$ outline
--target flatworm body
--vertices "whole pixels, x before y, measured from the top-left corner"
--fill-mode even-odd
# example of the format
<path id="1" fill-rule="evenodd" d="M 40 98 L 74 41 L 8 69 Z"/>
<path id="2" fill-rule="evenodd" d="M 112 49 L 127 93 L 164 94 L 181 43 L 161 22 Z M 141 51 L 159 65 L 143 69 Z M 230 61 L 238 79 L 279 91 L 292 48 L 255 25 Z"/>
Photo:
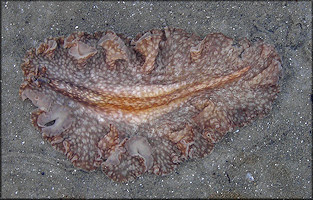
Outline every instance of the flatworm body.
<path id="1" fill-rule="evenodd" d="M 51 143 L 54 148 L 64 153 L 75 167 L 90 171 L 100 168 L 111 179 L 121 182 L 133 179 L 146 172 L 162 175 L 169 173 L 182 162 L 188 159 L 202 157 L 210 153 L 214 145 L 227 133 L 236 127 L 240 127 L 269 112 L 279 90 L 278 83 L 281 72 L 281 60 L 274 48 L 260 41 L 252 43 L 245 39 L 236 41 L 219 33 L 208 34 L 204 39 L 180 29 L 166 27 L 162 30 L 154 29 L 138 35 L 132 39 L 111 31 L 91 33 L 77 32 L 65 37 L 49 38 L 37 48 L 28 51 L 23 61 L 22 68 L 25 78 L 20 88 L 20 94 L 23 100 L 29 98 L 37 108 L 31 115 L 33 125 L 40 130 L 44 139 Z"/>

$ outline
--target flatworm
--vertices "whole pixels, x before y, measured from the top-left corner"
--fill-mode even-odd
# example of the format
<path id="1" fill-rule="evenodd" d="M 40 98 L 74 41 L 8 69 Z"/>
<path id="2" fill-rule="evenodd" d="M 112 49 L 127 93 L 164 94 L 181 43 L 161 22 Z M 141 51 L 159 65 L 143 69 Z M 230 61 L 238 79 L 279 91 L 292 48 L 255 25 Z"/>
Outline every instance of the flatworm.
<path id="1" fill-rule="evenodd" d="M 161 175 L 169 174 L 182 162 L 188 159 L 202 157 L 210 153 L 213 147 L 227 132 L 247 124 L 257 117 L 263 116 L 271 110 L 272 103 L 279 91 L 278 81 L 281 75 L 281 59 L 272 46 L 259 41 L 252 43 L 246 39 L 234 40 L 219 33 L 208 34 L 204 39 L 180 29 L 166 27 L 162 30 L 154 29 L 138 35 L 133 39 L 111 31 L 91 33 L 75 32 L 66 37 L 48 38 L 36 48 L 30 49 L 23 60 L 22 69 L 25 77 L 19 93 L 23 100 L 29 98 L 36 107 L 31 116 L 33 125 L 39 129 L 43 137 L 56 149 L 65 154 L 75 167 L 89 171 L 100 168 L 111 179 L 122 182 L 131 180 L 146 172 Z"/>

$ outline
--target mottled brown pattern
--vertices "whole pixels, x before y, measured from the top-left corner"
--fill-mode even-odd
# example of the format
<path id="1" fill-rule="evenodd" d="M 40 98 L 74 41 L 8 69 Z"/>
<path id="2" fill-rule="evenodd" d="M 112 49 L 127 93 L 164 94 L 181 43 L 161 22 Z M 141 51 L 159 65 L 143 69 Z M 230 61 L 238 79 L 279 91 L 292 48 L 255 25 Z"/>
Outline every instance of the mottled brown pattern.
<path id="1" fill-rule="evenodd" d="M 180 29 L 166 28 L 162 30 L 154 29 L 138 35 L 133 39 L 110 31 L 91 34 L 82 32 L 74 33 L 66 37 L 49 38 L 36 49 L 32 49 L 27 52 L 22 65 L 25 79 L 20 88 L 20 94 L 23 100 L 29 98 L 38 109 L 32 113 L 32 122 L 42 133 L 44 139 L 50 142 L 53 147 L 65 154 L 75 167 L 90 171 L 100 167 L 107 176 L 116 181 L 128 181 L 146 172 L 162 175 L 170 173 L 180 163 L 190 158 L 202 157 L 210 153 L 213 147 L 226 133 L 246 124 L 252 120 L 269 112 L 278 92 L 278 84 L 281 68 L 281 61 L 279 56 L 271 46 L 259 41 L 252 44 L 245 39 L 236 41 L 219 33 L 208 34 L 204 39 Z"/>

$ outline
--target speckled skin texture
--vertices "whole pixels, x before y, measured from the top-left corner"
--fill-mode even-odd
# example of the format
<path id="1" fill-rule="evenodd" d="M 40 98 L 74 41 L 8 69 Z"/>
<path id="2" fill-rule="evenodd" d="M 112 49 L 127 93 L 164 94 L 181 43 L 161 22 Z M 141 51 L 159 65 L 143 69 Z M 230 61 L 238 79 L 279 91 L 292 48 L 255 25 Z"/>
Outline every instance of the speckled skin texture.
<path id="1" fill-rule="evenodd" d="M 138 35 L 133 39 L 108 31 L 91 34 L 80 32 L 64 37 L 46 39 L 38 48 L 29 50 L 26 55 L 22 67 L 25 79 L 20 88 L 20 94 L 23 100 L 28 98 L 39 108 L 32 113 L 32 123 L 42 132 L 43 138 L 50 142 L 52 146 L 65 154 L 74 166 L 88 171 L 95 170 L 100 167 L 109 178 L 122 182 L 130 180 L 146 172 L 162 175 L 170 173 L 180 163 L 190 158 L 202 157 L 210 153 L 213 147 L 225 134 L 233 129 L 247 124 L 252 120 L 269 112 L 278 91 L 278 81 L 281 74 L 281 60 L 274 48 L 260 41 L 251 43 L 245 39 L 237 41 L 218 33 L 209 34 L 204 39 L 180 29 L 166 28 L 162 30 L 154 29 Z"/>

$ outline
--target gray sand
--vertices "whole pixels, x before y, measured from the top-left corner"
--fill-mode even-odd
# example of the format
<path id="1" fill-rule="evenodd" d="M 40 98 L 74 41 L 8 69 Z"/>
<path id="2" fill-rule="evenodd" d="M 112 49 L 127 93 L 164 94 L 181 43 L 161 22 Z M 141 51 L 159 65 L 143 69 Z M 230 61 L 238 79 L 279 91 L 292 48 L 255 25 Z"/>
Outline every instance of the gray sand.
<path id="1" fill-rule="evenodd" d="M 312 41 L 312 30 L 311 2 L 180 2 L 57 2 L 9 2 L 1 2 L 2 14 L 2 75 L 2 115 L 1 130 L 2 170 L 2 198 L 13 198 L 23 197 L 34 198 L 46 197 L 55 198 L 91 198 L 95 197 L 112 198 L 160 198 L 183 197 L 187 198 L 228 197 L 247 197 L 312 198 L 312 157 L 311 121 Z M 116 183 L 107 178 L 100 170 L 88 173 L 74 168 L 64 155 L 56 151 L 42 139 L 40 133 L 30 124 L 30 112 L 35 108 L 29 100 L 22 102 L 18 95 L 18 89 L 24 77 L 20 68 L 21 61 L 27 49 L 35 47 L 47 37 L 67 35 L 74 31 L 86 31 L 91 32 L 110 29 L 133 37 L 138 33 L 154 28 L 160 28 L 170 26 L 185 29 L 189 32 L 194 32 L 202 37 L 213 32 L 221 32 L 230 37 L 237 38 L 246 37 L 251 40 L 260 38 L 273 45 L 282 57 L 284 76 L 280 82 L 281 91 L 271 113 L 264 118 L 256 120 L 251 124 L 227 135 L 215 148 L 211 154 L 203 159 L 191 160 L 182 164 L 171 175 L 161 176 L 146 174 L 132 182 L 125 184 Z"/>

